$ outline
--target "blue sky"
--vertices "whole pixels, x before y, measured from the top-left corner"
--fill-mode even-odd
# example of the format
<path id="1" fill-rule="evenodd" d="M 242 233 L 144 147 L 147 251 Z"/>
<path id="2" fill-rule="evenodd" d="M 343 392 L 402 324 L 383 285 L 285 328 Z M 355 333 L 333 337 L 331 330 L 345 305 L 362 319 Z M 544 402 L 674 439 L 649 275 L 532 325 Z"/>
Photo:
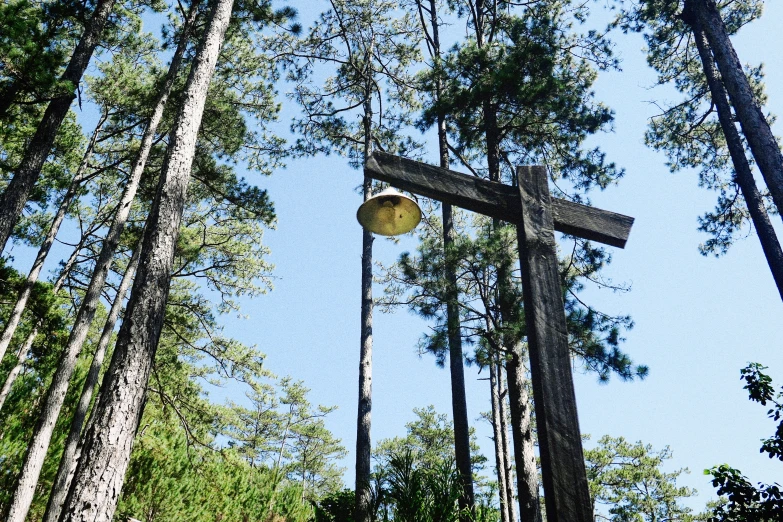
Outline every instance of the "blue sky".
<path id="1" fill-rule="evenodd" d="M 615 39 L 623 61 L 623 72 L 602 73 L 596 85 L 597 97 L 616 111 L 615 130 L 594 139 L 627 174 L 618 186 L 591 195 L 594 205 L 637 218 L 625 250 L 611 249 L 614 261 L 605 273 L 616 281 L 630 283 L 633 289 L 624 295 L 588 288 L 583 298 L 603 310 L 631 314 L 636 324 L 623 347 L 636 362 L 651 366 L 646 381 L 598 383 L 595 375 L 575 373 L 581 429 L 595 441 L 605 434 L 643 441 L 659 448 L 669 444 L 674 454 L 668 469 L 687 467 L 692 470 L 680 483 L 699 489 L 700 495 L 687 503 L 699 510 L 715 492 L 701 470 L 728 461 L 755 481 L 773 481 L 780 477 L 781 465 L 758 454 L 759 440 L 774 431 L 763 407 L 750 403 L 739 379 L 739 370 L 752 360 L 766 364 L 777 385 L 783 385 L 783 322 L 780 318 L 783 307 L 755 235 L 739 242 L 721 259 L 702 257 L 696 246 L 707 237 L 697 232 L 697 216 L 714 207 L 716 195 L 698 187 L 695 173 L 669 174 L 663 156 L 645 147 L 642 137 L 649 117 L 657 112 L 650 99 L 677 99 L 676 92 L 650 89 L 655 77 L 644 61 L 641 37 L 616 34 Z M 225 317 L 226 333 L 265 352 L 268 370 L 305 381 L 314 403 L 339 406 L 325 421 L 350 451 L 344 462 L 346 484 L 352 484 L 358 372 L 361 230 L 355 219 L 361 173 L 348 167 L 346 159 L 333 156 L 294 161 L 267 179 L 247 172 L 248 180 L 268 189 L 279 216 L 277 228 L 265 236 L 275 268 L 275 289 L 266 296 L 242 301 L 244 317 Z M 402 435 L 415 407 L 434 405 L 439 412 L 450 413 L 449 371 L 436 368 L 433 358 L 416 355 L 416 341 L 429 324 L 402 310 L 394 314 L 375 313 L 374 332 L 372 440 Z M 778 56 L 782 43 L 778 28 L 783 16 L 781 3 L 770 2 L 762 19 L 744 28 L 734 41 L 742 61 L 765 64 L 769 111 L 783 115 L 783 71 Z M 466 369 L 469 414 L 486 455 L 491 456 L 490 427 L 477 417 L 489 408 L 487 375 Z M 404 236 L 398 244 L 379 238 L 375 243 L 375 259 L 387 265 L 417 246 L 413 238 Z M 328 2 L 292 1 L 307 24 Z M 285 85 L 279 86 L 285 107 L 279 129 L 284 133 L 296 109 L 283 97 Z M 211 393 L 216 400 L 227 396 L 240 401 L 242 390 L 230 387 Z M 772 217 L 779 235 L 783 235 L 780 216 Z M 79 116 L 89 130 L 89 113 Z M 146 24 L 145 30 L 157 29 L 160 22 Z M 435 163 L 434 149 L 427 159 Z M 17 264 L 25 258 L 18 250 Z"/>

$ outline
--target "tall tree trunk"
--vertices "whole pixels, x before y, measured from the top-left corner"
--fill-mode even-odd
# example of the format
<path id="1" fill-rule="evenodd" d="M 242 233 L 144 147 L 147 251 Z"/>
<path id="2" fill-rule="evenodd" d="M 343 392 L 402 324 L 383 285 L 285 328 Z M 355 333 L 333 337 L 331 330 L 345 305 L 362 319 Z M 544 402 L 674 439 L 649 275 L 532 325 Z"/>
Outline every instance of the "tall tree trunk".
<path id="1" fill-rule="evenodd" d="M 732 45 L 725 25 L 714 0 L 686 0 L 683 17 L 692 17 L 703 31 L 708 41 L 720 72 L 721 78 L 741 126 L 744 135 L 762 174 L 778 211 L 783 215 L 783 155 L 759 104 L 754 95 L 741 63 Z"/>
<path id="2" fill-rule="evenodd" d="M 539 497 L 538 476 L 535 455 L 531 416 L 532 410 L 527 385 L 527 378 L 525 364 L 525 355 L 521 343 L 517 343 L 513 348 L 511 356 L 506 365 L 509 402 L 517 483 L 517 492 L 520 520 L 524 522 L 542 522 L 542 517 Z"/>
<path id="3" fill-rule="evenodd" d="M 520 519 L 524 522 L 542 522 L 542 517 L 538 493 L 538 482 L 531 422 L 531 412 L 526 385 L 526 376 L 523 364 L 525 353 L 521 341 L 517 339 L 509 339 L 504 335 L 503 345 L 510 353 L 510 357 L 506 365 L 510 411 L 517 477 L 517 492 Z M 500 137 L 496 108 L 488 97 L 482 104 L 489 176 L 492 181 L 500 181 Z M 508 324 L 515 314 L 509 301 L 511 282 L 511 274 L 509 266 L 497 266 L 498 297 L 501 319 L 501 324 Z M 474 6 L 477 45 L 484 46 L 485 0 L 476 0 Z M 493 220 L 493 229 L 497 229 L 500 224 L 498 220 Z"/>
<path id="4" fill-rule="evenodd" d="M 24 343 L 17 353 L 17 363 L 8 375 L 0 393 L 0 411 L 1 411 L 16 379 L 20 374 L 26 362 L 30 350 L 38 334 L 42 322 L 40 318 L 26 339 Z M 69 257 L 61 271 L 60 275 L 53 285 L 52 294 L 57 296 L 75 263 L 79 253 L 83 247 L 89 234 L 85 234 L 79 241 Z"/>
<path id="5" fill-rule="evenodd" d="M 47 107 L 42 120 L 38 126 L 36 132 L 26 148 L 24 156 L 11 181 L 0 197 L 0 253 L 4 248 L 15 224 L 21 214 L 30 192 L 40 176 L 41 170 L 54 142 L 55 137 L 68 111 L 84 72 L 100 39 L 106 22 L 111 12 L 115 0 L 98 0 L 92 16 L 86 27 L 60 80 L 70 82 L 74 90 L 51 101 Z"/>
<path id="6" fill-rule="evenodd" d="M 1 361 L 15 333 L 34 286 L 37 281 L 49 252 L 67 212 L 80 186 L 84 181 L 86 177 L 85 173 L 99 133 L 106 119 L 106 114 L 104 113 L 96 126 L 78 169 L 69 187 L 63 196 L 58 209 L 30 270 L 0 337 L 0 359 Z"/>
<path id="7" fill-rule="evenodd" d="M 500 430 L 502 445 L 502 453 L 504 458 L 505 468 L 506 497 L 508 501 L 507 507 L 509 520 L 513 522 L 516 521 L 516 511 L 514 501 L 514 487 L 513 468 L 508 437 L 508 414 L 506 408 L 508 389 L 504 388 L 503 381 L 503 366 L 498 358 L 497 363 L 497 373 L 499 404 L 499 412 Z"/>
<path id="8" fill-rule="evenodd" d="M 501 522 L 516 522 L 509 517 L 508 506 L 513 501 L 508 497 L 507 478 L 507 472 L 506 474 L 507 463 L 502 449 L 503 441 L 500 424 L 500 401 L 497 370 L 498 366 L 495 361 L 496 354 L 490 354 L 489 370 L 490 374 L 491 402 L 491 417 L 493 432 L 495 455 Z"/>
<path id="9" fill-rule="evenodd" d="M 43 409 L 35 428 L 33 438 L 28 448 L 7 522 L 23 522 L 31 504 L 35 488 L 49 445 L 57 418 L 64 402 L 69 382 L 99 303 L 102 291 L 133 202 L 168 96 L 179 69 L 187 42 L 187 31 L 183 30 L 178 47 L 160 92 L 152 115 L 148 123 L 128 181 L 95 265 L 90 282 L 78 311 L 68 342 L 63 352 L 46 397 Z M 189 19 L 195 17 L 197 11 L 195 7 L 190 10 Z"/>
<path id="10" fill-rule="evenodd" d="M 356 465 L 355 463 L 356 522 L 368 522 L 372 519 L 371 508 L 371 421 L 372 399 L 372 350 L 373 346 L 372 331 L 373 298 L 372 293 L 372 247 L 374 238 L 370 231 L 362 229 L 361 285 L 361 318 L 359 376 L 359 390 L 357 420 Z M 368 86 L 364 106 L 364 157 L 365 163 L 371 153 L 372 141 L 372 120 L 371 91 Z M 365 177 L 363 183 L 363 198 L 366 202 L 372 195 L 372 179 Z"/>
<path id="11" fill-rule="evenodd" d="M 99 377 L 108 346 L 126 294 L 138 264 L 141 252 L 141 241 L 135 249 L 122 280 L 118 288 L 82 389 L 81 395 L 75 412 L 72 421 L 44 516 L 42 522 L 57 522 L 61 509 L 66 497 L 80 453 L 79 440 L 88 412 Z"/>
<path id="12" fill-rule="evenodd" d="M 83 438 L 81 455 L 59 521 L 64 522 L 109 522 L 112 518 L 127 469 L 134 438 L 141 416 L 149 378 L 162 327 L 169 290 L 174 253 L 182 218 L 195 148 L 209 86 L 232 10 L 233 0 L 215 0 L 211 7 L 207 26 L 185 87 L 182 104 L 177 114 L 158 189 L 147 223 L 143 241 L 142 256 L 115 349 L 88 427 Z"/>
<path id="13" fill-rule="evenodd" d="M 470 448 L 470 437 L 466 398 L 462 341 L 459 312 L 459 298 L 456 271 L 451 253 L 455 239 L 452 206 L 444 203 L 442 207 L 444 254 L 444 273 L 447 283 L 446 309 L 449 350 L 449 365 L 451 381 L 452 411 L 454 426 L 455 460 L 462 484 L 462 494 L 458 502 L 462 511 L 461 520 L 465 522 L 470 518 L 469 513 L 473 508 L 475 503 Z M 436 1 L 430 0 L 430 21 L 432 40 L 432 53 L 436 66 L 440 68 L 441 52 Z M 437 123 L 440 167 L 449 168 L 449 158 L 445 115 L 439 113 Z M 442 89 L 440 77 L 436 83 L 436 99 L 440 100 Z"/>
<path id="14" fill-rule="evenodd" d="M 520 519 L 526 522 L 541 522 L 542 516 L 540 508 L 538 478 L 535 463 L 535 453 L 533 435 L 531 427 L 531 410 L 526 386 L 527 378 L 523 365 L 525 351 L 520 340 L 510 339 L 504 334 L 504 345 L 511 353 L 507 366 L 509 402 L 514 442 L 514 454 L 517 472 L 517 491 Z M 488 162 L 491 181 L 500 181 L 499 143 L 497 141 L 497 119 L 495 111 L 490 107 L 489 112 L 485 113 L 488 129 L 487 136 Z M 509 298 L 511 286 L 511 274 L 504 265 L 497 267 L 499 305 L 502 324 L 508 324 L 515 316 Z M 500 224 L 496 219 L 493 225 L 496 229 Z"/>
<path id="15" fill-rule="evenodd" d="M 740 188 L 780 295 L 783 300 L 783 252 L 748 163 L 742 141 L 733 119 L 725 88 L 716 69 L 707 39 L 698 17 L 693 22 L 694 37 L 711 94 L 712 100 L 716 107 L 721 127 L 723 131 L 735 170 L 735 179 Z"/>
<path id="16" fill-rule="evenodd" d="M 452 206 L 444 203 L 442 207 L 444 254 L 444 275 L 448 284 L 446 302 L 447 333 L 449 346 L 449 366 L 451 381 L 452 413 L 454 421 L 455 460 L 461 481 L 462 491 L 459 501 L 462 522 L 468 521 L 475 502 L 470 451 L 470 438 L 464 379 L 464 369 L 456 271 L 450 254 L 455 238 Z M 428 49 L 433 60 L 437 75 L 441 73 L 441 49 L 439 35 L 439 23 L 436 0 L 417 0 L 416 4 L 423 31 L 428 39 Z M 449 158 L 445 115 L 438 114 L 437 125 L 440 167 L 449 168 Z M 438 78 L 435 85 L 435 100 L 441 99 L 442 81 Z M 429 21 L 426 20 L 425 12 L 429 13 Z M 428 8 L 424 7 L 423 2 L 430 4 Z"/>
<path id="17" fill-rule="evenodd" d="M 453 246 L 455 233 L 453 229 L 452 205 L 443 204 L 442 209 L 445 258 L 446 259 L 445 274 L 448 284 L 448 293 L 446 306 L 449 349 L 449 365 L 451 381 L 452 411 L 454 426 L 455 460 L 462 484 L 462 494 L 459 501 L 463 514 L 461 520 L 465 521 L 469 520 L 469 512 L 473 510 L 475 501 L 474 494 L 472 465 L 470 451 L 470 432 L 467 409 L 461 332 L 459 312 L 457 278 L 453 263 L 449 261 L 449 253 Z M 448 168 L 448 158 L 445 165 L 440 165 Z"/>

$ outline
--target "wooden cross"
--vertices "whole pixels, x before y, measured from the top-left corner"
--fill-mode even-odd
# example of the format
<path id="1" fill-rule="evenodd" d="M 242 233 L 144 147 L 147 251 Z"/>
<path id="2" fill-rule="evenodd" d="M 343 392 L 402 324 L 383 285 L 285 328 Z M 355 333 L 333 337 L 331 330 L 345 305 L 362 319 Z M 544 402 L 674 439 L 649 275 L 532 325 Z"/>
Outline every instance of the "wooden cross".
<path id="1" fill-rule="evenodd" d="M 524 305 L 547 518 L 547 522 L 592 522 L 593 515 L 585 469 L 571 367 L 564 305 L 556 253 L 555 230 L 621 248 L 625 246 L 634 218 L 550 197 L 545 166 L 517 167 L 518 188 L 376 151 L 365 164 L 365 175 L 403 190 L 516 224 L 523 286 Z"/>

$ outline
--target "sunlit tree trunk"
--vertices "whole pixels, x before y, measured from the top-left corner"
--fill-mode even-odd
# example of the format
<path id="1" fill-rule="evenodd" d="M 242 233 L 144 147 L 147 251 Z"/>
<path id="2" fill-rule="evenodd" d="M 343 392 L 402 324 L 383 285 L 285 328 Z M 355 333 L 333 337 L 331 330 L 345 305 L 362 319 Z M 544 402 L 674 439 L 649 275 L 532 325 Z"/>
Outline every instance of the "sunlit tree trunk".
<path id="1" fill-rule="evenodd" d="M 498 493 L 500 510 L 501 522 L 515 522 L 509 518 L 508 505 L 513 502 L 508 498 L 507 475 L 506 471 L 507 465 L 506 456 L 503 451 L 503 438 L 501 430 L 500 413 L 500 400 L 498 381 L 498 365 L 494 362 L 495 354 L 490 354 L 490 361 L 489 365 L 490 377 L 491 399 L 491 422 L 493 430 L 494 447 L 497 481 L 498 479 Z"/>
<path id="2" fill-rule="evenodd" d="M 139 261 L 141 250 L 140 242 L 136 247 L 122 280 L 118 288 L 84 383 L 79 401 L 71 422 L 70 430 L 65 443 L 63 452 L 44 515 L 43 522 L 57 522 L 62 505 L 66 497 L 80 452 L 79 443 L 80 436 L 82 431 L 99 377 L 108 346 L 112 336 L 126 293 L 129 288 Z"/>
<path id="3" fill-rule="evenodd" d="M 105 376 L 91 420 L 83 438 L 81 454 L 60 518 L 60 522 L 108 522 L 112 519 L 129 461 L 134 438 L 142 412 L 148 382 L 161 331 L 169 289 L 175 248 L 183 213 L 197 138 L 209 86 L 232 10 L 233 0 L 215 0 L 211 7 L 207 25 L 184 90 L 182 104 L 175 119 L 157 193 L 149 215 L 143 241 L 142 255 L 110 365 Z"/>
<path id="4" fill-rule="evenodd" d="M 535 444 L 532 426 L 532 408 L 527 385 L 527 374 L 525 364 L 524 350 L 520 342 L 514 349 L 506 365 L 509 404 L 516 475 L 518 504 L 520 520 L 527 522 L 541 522 L 542 518 L 539 496 L 538 477 L 535 455 Z"/>
<path id="5" fill-rule="evenodd" d="M 359 393 L 357 419 L 356 463 L 355 467 L 356 479 L 355 485 L 356 497 L 356 521 L 361 522 L 370 522 L 371 518 L 371 421 L 372 399 L 372 350 L 373 346 L 372 331 L 373 308 L 372 285 L 372 247 L 374 238 L 370 231 L 362 229 L 361 285 L 361 316 L 359 382 Z M 364 113 L 364 159 L 366 163 L 372 149 L 372 123 L 371 86 L 368 85 L 365 92 Z M 372 195 L 372 179 L 365 177 L 363 184 L 363 197 L 366 202 Z"/>
<path id="6" fill-rule="evenodd" d="M 504 472 L 505 476 L 506 492 L 506 497 L 508 500 L 507 508 L 509 520 L 513 522 L 516 521 L 516 512 L 514 500 L 514 486 L 513 468 L 509 442 L 508 418 L 508 414 L 506 406 L 508 393 L 507 387 L 504 387 L 504 376 L 503 366 L 498 359 L 495 364 L 497 364 L 499 408 L 499 427 L 501 438 L 503 458 L 505 466 Z"/>

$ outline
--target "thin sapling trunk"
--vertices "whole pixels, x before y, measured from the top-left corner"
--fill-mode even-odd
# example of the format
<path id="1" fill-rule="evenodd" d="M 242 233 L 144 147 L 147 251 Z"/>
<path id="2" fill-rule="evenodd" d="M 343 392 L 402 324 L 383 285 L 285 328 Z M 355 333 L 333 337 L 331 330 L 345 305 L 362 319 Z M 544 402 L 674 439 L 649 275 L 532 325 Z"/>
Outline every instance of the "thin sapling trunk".
<path id="1" fill-rule="evenodd" d="M 508 507 L 509 503 L 512 503 L 507 494 L 507 478 L 506 471 L 507 463 L 502 450 L 503 439 L 500 424 L 500 400 L 497 371 L 498 367 L 495 363 L 496 354 L 490 354 L 489 370 L 490 374 L 491 402 L 491 420 L 493 431 L 495 454 L 496 473 L 498 482 L 498 492 L 501 522 L 516 522 L 509 518 Z"/>

